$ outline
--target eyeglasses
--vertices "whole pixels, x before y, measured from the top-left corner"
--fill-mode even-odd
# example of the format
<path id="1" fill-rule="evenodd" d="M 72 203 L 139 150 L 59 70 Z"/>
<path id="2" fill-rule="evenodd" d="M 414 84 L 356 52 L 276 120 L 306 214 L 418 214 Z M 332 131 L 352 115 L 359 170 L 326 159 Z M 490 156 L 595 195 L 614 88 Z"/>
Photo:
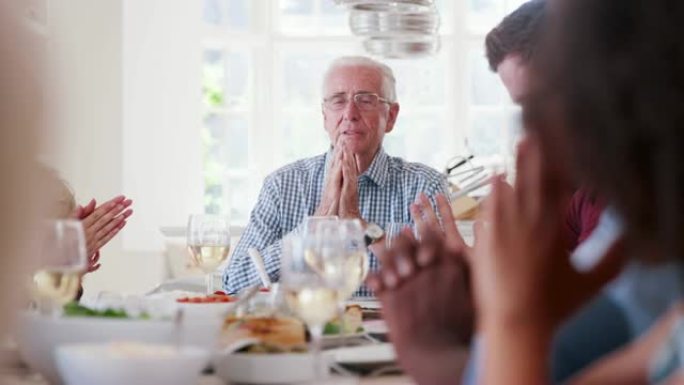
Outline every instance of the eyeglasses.
<path id="1" fill-rule="evenodd" d="M 355 104 L 360 110 L 368 111 L 376 109 L 380 103 L 392 104 L 387 100 L 374 93 L 357 93 L 352 96 L 352 98 Z M 336 94 L 323 100 L 323 105 L 328 109 L 337 111 L 344 109 L 350 100 L 346 94 Z"/>

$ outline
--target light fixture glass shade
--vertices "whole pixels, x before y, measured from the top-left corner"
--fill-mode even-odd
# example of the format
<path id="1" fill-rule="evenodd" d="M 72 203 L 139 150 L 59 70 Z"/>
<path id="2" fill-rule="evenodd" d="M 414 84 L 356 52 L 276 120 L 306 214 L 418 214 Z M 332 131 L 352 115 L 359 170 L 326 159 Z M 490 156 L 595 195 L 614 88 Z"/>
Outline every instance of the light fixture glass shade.
<path id="1" fill-rule="evenodd" d="M 390 58 L 408 58 L 432 55 L 439 51 L 440 43 L 438 32 L 440 24 L 440 20 L 433 0 L 334 0 L 337 4 L 349 7 L 350 11 L 349 25 L 352 33 L 357 36 L 365 37 L 363 45 L 367 52 L 373 55 Z"/>
<path id="2" fill-rule="evenodd" d="M 373 37 L 366 39 L 363 43 L 364 47 L 370 54 L 388 58 L 416 58 L 428 56 L 436 54 L 439 50 L 441 42 L 439 36 L 404 36 L 402 37 L 389 38 L 385 37 Z"/>
<path id="3" fill-rule="evenodd" d="M 439 16 L 432 8 L 412 5 L 382 6 L 366 4 L 363 8 L 354 8 L 350 13 L 350 27 L 353 34 L 360 36 L 387 37 L 404 35 L 409 34 L 416 34 L 429 35 L 437 33 L 439 26 Z"/>

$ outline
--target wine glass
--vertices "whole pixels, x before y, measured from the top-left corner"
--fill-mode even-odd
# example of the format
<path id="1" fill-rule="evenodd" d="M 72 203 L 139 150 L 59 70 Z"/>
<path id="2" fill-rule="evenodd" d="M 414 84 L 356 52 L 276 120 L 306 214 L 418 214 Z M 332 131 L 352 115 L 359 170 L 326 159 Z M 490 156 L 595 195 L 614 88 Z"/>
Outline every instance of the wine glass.
<path id="1" fill-rule="evenodd" d="M 337 222 L 339 220 L 338 216 L 309 216 L 304 219 L 303 224 L 302 230 L 304 234 L 315 234 L 319 226 Z"/>
<path id="2" fill-rule="evenodd" d="M 326 274 L 340 274 L 344 284 L 339 293 L 340 301 L 344 302 L 352 296 L 361 285 L 368 273 L 369 267 L 369 260 L 364 238 L 364 232 L 361 222 L 357 219 L 344 219 L 334 222 L 326 222 L 319 225 L 315 234 L 319 242 L 331 242 L 330 239 L 333 238 L 335 242 L 339 244 L 335 253 L 330 253 L 323 268 Z"/>
<path id="3" fill-rule="evenodd" d="M 339 275 L 328 275 L 322 270 L 326 264 L 326 260 L 340 248 L 341 244 L 333 239 L 329 242 L 322 242 L 318 236 L 309 234 L 290 235 L 282 240 L 282 248 L 280 287 L 284 294 L 285 301 L 292 312 L 306 324 L 310 332 L 311 338 L 311 350 L 314 356 L 315 371 L 318 384 L 325 376 L 325 367 L 321 365 L 321 344 L 323 329 L 326 323 L 333 319 L 336 315 L 338 310 L 338 294 L 344 283 Z"/>
<path id="4" fill-rule="evenodd" d="M 87 269 L 87 257 L 85 236 L 81 222 L 77 220 L 69 219 L 65 220 L 46 221 L 40 225 L 38 241 L 39 266 L 33 275 L 33 296 L 39 311 L 57 314 L 64 304 L 75 300 L 79 290 L 82 276 Z"/>
<path id="5" fill-rule="evenodd" d="M 209 293 L 213 292 L 214 286 L 214 273 L 224 261 L 228 259 L 230 248 L 230 221 L 226 216 L 205 214 L 197 214 L 189 216 L 187 232 L 187 244 L 193 265 L 199 268 L 206 274 L 207 292 Z"/>

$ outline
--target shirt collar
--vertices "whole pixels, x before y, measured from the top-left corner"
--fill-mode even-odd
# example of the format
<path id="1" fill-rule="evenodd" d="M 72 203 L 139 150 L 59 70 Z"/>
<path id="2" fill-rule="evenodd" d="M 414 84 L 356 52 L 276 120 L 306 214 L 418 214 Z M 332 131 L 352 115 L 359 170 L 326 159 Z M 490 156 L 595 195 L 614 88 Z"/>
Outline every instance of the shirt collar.
<path id="1" fill-rule="evenodd" d="M 380 147 L 369 167 L 363 174 L 361 177 L 365 176 L 372 180 L 374 183 L 380 187 L 384 187 L 389 177 L 389 156 L 385 153 L 383 148 Z"/>
<path id="2" fill-rule="evenodd" d="M 374 182 L 379 187 L 384 187 L 389 179 L 389 156 L 385 153 L 384 149 L 380 147 L 369 167 L 359 178 L 367 178 Z M 325 155 L 324 178 L 327 177 L 329 166 L 333 153 L 333 148 L 331 147 Z"/>

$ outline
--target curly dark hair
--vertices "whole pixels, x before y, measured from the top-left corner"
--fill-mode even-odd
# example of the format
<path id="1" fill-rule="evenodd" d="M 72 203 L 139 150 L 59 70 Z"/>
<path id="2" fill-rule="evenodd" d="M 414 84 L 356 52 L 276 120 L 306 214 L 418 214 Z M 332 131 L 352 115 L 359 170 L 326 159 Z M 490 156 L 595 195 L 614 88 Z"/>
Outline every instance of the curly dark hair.
<path id="1" fill-rule="evenodd" d="M 542 29 L 546 4 L 546 0 L 532 0 L 524 4 L 508 15 L 494 28 L 487 35 L 485 41 L 486 56 L 491 70 L 496 72 L 498 67 L 501 63 L 508 55 L 515 54 L 519 55 L 526 61 L 530 60 L 537 50 L 542 34 Z"/>
<path id="2" fill-rule="evenodd" d="M 626 223 L 627 237 L 639 251 L 647 250 L 660 256 L 676 256 L 684 259 L 684 0 L 558 0 L 550 4 L 547 17 L 550 29 L 536 64 L 543 82 L 560 100 L 560 125 L 567 135 L 570 152 L 582 178 L 590 183 L 619 211 Z"/>

